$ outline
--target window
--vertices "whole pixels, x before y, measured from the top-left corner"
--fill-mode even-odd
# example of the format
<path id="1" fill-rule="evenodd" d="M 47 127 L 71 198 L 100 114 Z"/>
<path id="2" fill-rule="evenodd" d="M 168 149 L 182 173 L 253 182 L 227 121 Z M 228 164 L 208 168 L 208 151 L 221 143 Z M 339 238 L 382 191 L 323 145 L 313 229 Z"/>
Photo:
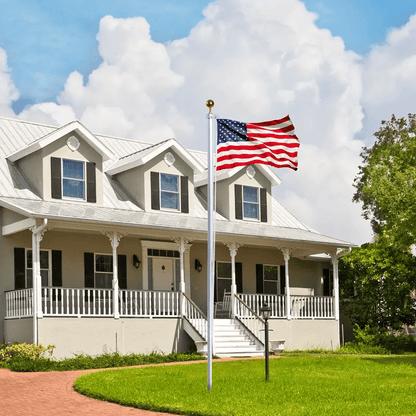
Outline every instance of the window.
<path id="1" fill-rule="evenodd" d="M 84 270 L 85 288 L 105 288 L 110 289 L 112 288 L 113 274 L 113 257 L 111 254 L 91 253 L 84 253 Z M 122 254 L 118 254 L 117 257 L 118 283 L 119 289 L 127 289 L 127 256 Z"/>
<path id="2" fill-rule="evenodd" d="M 242 220 L 259 220 L 262 222 L 267 222 L 267 192 L 266 188 L 261 188 L 236 184 L 235 185 L 235 218 Z"/>
<path id="3" fill-rule="evenodd" d="M 62 287 L 62 252 L 59 250 L 40 250 L 40 272 L 42 280 L 42 286 Z M 14 252 L 15 289 L 33 288 L 33 258 L 32 249 L 28 249 L 15 247 Z"/>
<path id="4" fill-rule="evenodd" d="M 62 199 L 62 198 L 96 203 L 96 168 L 95 163 L 51 157 L 51 197 L 54 199 Z"/>
<path id="5" fill-rule="evenodd" d="M 40 250 L 40 271 L 42 283 L 42 287 L 52 286 L 50 270 L 50 250 Z M 26 288 L 33 288 L 33 254 L 31 249 L 26 249 Z"/>
<path id="6" fill-rule="evenodd" d="M 264 294 L 278 294 L 279 283 L 278 266 L 265 265 L 264 264 L 263 269 Z"/>
<path id="7" fill-rule="evenodd" d="M 283 295 L 285 292 L 285 265 L 276 265 L 256 264 L 256 292 L 262 294 L 272 294 Z"/>
<path id="8" fill-rule="evenodd" d="M 254 187 L 247 186 L 243 186 L 243 217 L 246 219 L 259 219 L 259 203 L 258 188 Z"/>
<path id="9" fill-rule="evenodd" d="M 62 159 L 62 196 L 68 198 L 85 199 L 85 169 L 84 162 L 66 159 Z"/>
<path id="10" fill-rule="evenodd" d="M 165 210 L 178 211 L 184 213 L 189 213 L 188 179 L 188 177 L 156 172 L 150 172 L 151 190 L 151 209 L 156 210 Z"/>
<path id="11" fill-rule="evenodd" d="M 112 288 L 113 272 L 113 255 L 97 254 L 95 256 L 95 288 Z"/>
<path id="12" fill-rule="evenodd" d="M 231 269 L 231 263 L 219 262 L 217 264 L 217 300 L 221 302 L 223 299 L 224 291 L 231 292 L 231 284 L 232 280 Z"/>
<path id="13" fill-rule="evenodd" d="M 232 274 L 232 266 L 230 262 L 217 262 L 216 265 L 215 297 L 215 301 L 221 302 L 223 299 L 224 291 L 231 292 Z M 235 262 L 235 276 L 237 289 L 237 293 L 243 293 L 243 279 L 242 262 Z"/>
<path id="14" fill-rule="evenodd" d="M 176 175 L 166 174 L 160 173 L 160 205 L 162 209 L 169 209 L 178 211 L 180 207 L 179 182 L 179 177 Z"/>
<path id="15" fill-rule="evenodd" d="M 328 268 L 323 268 L 323 295 L 326 296 L 333 296 L 333 288 L 334 284 L 333 279 L 333 270 Z"/>

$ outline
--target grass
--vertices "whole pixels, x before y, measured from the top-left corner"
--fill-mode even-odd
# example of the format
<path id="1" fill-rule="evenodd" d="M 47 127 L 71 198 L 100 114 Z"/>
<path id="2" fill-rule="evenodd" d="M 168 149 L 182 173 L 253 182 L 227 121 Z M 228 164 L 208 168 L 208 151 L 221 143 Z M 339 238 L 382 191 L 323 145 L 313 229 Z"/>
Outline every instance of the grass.
<path id="1" fill-rule="evenodd" d="M 309 356 L 285 357 L 270 360 L 270 382 L 264 383 L 264 360 L 218 362 L 213 364 L 213 391 L 209 394 L 206 387 L 206 364 L 197 364 L 114 370 L 85 375 L 76 380 L 74 387 L 78 392 L 97 399 L 110 401 L 133 407 L 156 411 L 198 416 L 226 415 L 231 416 L 254 415 L 258 416 L 287 415 L 294 416 L 335 415 L 415 415 L 414 394 L 416 386 L 416 356 L 348 356 L 315 354 Z"/>

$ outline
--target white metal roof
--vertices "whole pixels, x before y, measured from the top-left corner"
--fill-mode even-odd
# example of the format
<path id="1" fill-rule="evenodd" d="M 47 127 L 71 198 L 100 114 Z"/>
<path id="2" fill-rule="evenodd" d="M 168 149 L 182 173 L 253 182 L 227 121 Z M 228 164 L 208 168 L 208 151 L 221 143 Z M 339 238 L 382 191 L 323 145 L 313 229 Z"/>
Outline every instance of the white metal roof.
<path id="1" fill-rule="evenodd" d="M 130 197 L 117 180 L 107 175 L 103 175 L 103 206 L 85 203 L 71 203 L 59 201 L 43 201 L 30 184 L 30 179 L 26 178 L 14 163 L 5 159 L 9 155 L 21 155 L 36 142 L 42 141 L 47 136 L 52 137 L 60 128 L 26 121 L 0 118 L 0 205 L 31 217 L 59 218 L 75 221 L 85 221 L 142 226 L 147 227 L 151 226 L 169 229 L 183 228 L 185 230 L 206 230 L 206 221 L 207 215 L 205 201 L 196 190 L 195 195 L 194 216 L 151 212 L 144 212 Z M 272 226 L 260 223 L 232 222 L 216 213 L 216 229 L 218 233 L 234 235 L 251 236 L 309 242 L 344 247 L 354 245 L 318 233 L 297 219 L 272 197 Z M 142 158 L 160 148 L 165 141 L 156 145 L 148 143 L 101 135 L 93 135 L 93 142 L 105 148 L 105 154 L 112 157 L 104 161 L 104 171 L 114 168 L 121 160 L 128 161 L 135 158 L 135 154 Z M 207 161 L 206 153 L 200 151 L 186 150 L 195 163 L 205 169 Z"/>

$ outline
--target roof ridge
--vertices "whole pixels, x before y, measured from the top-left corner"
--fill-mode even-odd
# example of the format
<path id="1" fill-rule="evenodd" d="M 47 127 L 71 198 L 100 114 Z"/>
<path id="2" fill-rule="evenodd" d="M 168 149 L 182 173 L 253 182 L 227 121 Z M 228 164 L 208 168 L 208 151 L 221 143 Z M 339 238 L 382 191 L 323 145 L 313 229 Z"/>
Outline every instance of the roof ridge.
<path id="1" fill-rule="evenodd" d="M 34 122 L 25 120 L 12 118 L 8 117 L 0 116 L 0 119 L 16 122 L 30 124 L 40 126 L 53 128 L 58 129 L 63 126 L 59 126 L 41 123 Z M 64 125 L 68 124 L 69 123 L 65 123 Z M 77 120 L 72 120 L 75 121 Z"/>
<path id="2" fill-rule="evenodd" d="M 121 160 L 129 157 L 144 151 L 160 145 L 170 140 L 175 140 L 170 138 L 158 143 L 152 144 L 147 147 L 144 148 L 136 151 L 127 155 L 121 157 L 117 160 Z"/>

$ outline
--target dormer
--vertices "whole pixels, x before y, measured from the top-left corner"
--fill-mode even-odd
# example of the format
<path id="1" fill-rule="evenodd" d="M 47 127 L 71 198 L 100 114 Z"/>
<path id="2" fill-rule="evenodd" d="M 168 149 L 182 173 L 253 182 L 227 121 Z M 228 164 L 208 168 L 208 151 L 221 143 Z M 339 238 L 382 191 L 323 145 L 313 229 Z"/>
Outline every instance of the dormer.
<path id="1" fill-rule="evenodd" d="M 199 163 L 189 152 L 174 139 L 170 139 L 149 147 L 120 159 L 107 169 L 106 173 L 117 179 L 136 201 L 140 207 L 149 212 L 156 212 L 177 213 L 194 215 L 194 174 L 203 172 L 203 168 Z"/>
<path id="2" fill-rule="evenodd" d="M 39 139 L 7 157 L 8 160 L 16 165 L 42 199 L 55 201 L 59 200 L 73 202 L 86 202 L 101 205 L 103 200 L 102 189 L 102 180 L 103 162 L 111 157 L 110 151 L 91 133 L 80 123 L 76 121 L 70 123 Z"/>
<path id="3" fill-rule="evenodd" d="M 239 221 L 267 223 L 272 224 L 272 202 L 271 197 L 272 187 L 280 184 L 281 180 L 275 175 L 271 169 L 266 166 L 260 165 L 250 165 L 221 171 L 216 176 L 216 209 L 218 213 L 232 221 Z M 207 175 L 201 174 L 196 181 L 196 185 L 201 193 L 206 197 L 207 193 Z"/>

